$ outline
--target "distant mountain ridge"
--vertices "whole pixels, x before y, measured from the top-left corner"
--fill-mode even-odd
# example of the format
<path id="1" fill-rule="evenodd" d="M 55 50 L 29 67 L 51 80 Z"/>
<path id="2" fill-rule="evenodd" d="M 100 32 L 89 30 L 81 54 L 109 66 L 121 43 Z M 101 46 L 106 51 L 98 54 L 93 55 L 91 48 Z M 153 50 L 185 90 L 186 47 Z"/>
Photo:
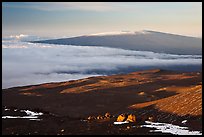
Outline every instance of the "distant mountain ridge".
<path id="1" fill-rule="evenodd" d="M 148 51 L 156 52 L 160 53 L 179 54 L 187 54 L 198 55 L 202 55 L 202 39 L 193 37 L 179 35 L 161 32 L 146 30 L 142 30 L 144 31 L 138 31 L 134 32 L 124 31 L 119 32 L 101 33 L 81 36 L 68 38 L 55 39 L 36 41 L 31 41 L 34 43 L 58 44 L 65 45 L 91 46 L 99 46 L 103 47 L 120 48 L 129 50 Z"/>

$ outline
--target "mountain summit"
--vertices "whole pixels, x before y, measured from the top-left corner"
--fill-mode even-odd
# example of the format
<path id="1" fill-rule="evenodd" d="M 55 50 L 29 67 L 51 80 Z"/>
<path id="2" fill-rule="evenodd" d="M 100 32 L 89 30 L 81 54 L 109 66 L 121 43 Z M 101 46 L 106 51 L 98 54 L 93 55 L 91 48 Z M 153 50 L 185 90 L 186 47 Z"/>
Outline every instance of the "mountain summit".
<path id="1" fill-rule="evenodd" d="M 103 47 L 120 48 L 129 50 L 148 51 L 156 52 L 160 53 L 179 54 L 186 54 L 201 55 L 202 53 L 202 39 L 193 37 L 179 35 L 161 32 L 146 30 L 141 31 L 132 32 L 128 31 L 114 32 L 100 33 L 94 34 L 75 37 L 68 38 L 54 39 L 48 40 L 34 41 L 31 42 L 35 43 L 39 43 L 56 44 L 67 45 L 88 46 L 99 46 Z"/>

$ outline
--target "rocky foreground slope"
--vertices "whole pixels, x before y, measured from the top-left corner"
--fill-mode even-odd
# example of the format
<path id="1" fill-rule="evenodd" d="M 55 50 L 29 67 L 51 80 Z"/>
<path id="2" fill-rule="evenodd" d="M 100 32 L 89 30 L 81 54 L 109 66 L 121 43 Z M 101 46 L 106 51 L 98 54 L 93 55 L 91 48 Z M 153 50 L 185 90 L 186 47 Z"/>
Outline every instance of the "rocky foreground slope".
<path id="1" fill-rule="evenodd" d="M 37 85 L 11 88 L 2 90 L 2 116 L 11 115 L 16 115 L 17 111 L 21 115 L 22 110 L 30 110 L 40 112 L 44 114 L 39 121 L 35 121 L 24 119 L 3 119 L 2 128 L 3 134 L 151 134 L 148 129 L 132 128 L 141 124 L 146 120 L 161 122 L 171 123 L 183 126 L 185 120 L 186 120 L 185 125 L 194 130 L 202 130 L 202 72 L 178 72 L 162 70 L 156 70 L 141 71 L 127 74 L 93 77 L 83 79 L 57 83 L 49 83 Z M 128 125 L 114 125 L 113 122 L 117 121 L 120 114 L 136 116 L 136 120 Z"/>

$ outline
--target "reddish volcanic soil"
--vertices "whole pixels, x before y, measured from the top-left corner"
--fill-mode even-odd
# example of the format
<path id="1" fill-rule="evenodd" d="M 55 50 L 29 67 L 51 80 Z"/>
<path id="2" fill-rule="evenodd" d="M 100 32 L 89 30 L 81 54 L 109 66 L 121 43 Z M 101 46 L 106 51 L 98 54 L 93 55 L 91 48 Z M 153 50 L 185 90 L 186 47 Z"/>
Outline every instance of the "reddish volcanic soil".
<path id="1" fill-rule="evenodd" d="M 34 121 L 26 119 L 2 119 L 2 134 L 6 135 L 11 134 L 41 134 L 45 135 L 70 134 L 163 134 L 149 132 L 149 129 L 145 128 L 139 128 L 139 125 L 144 123 L 144 121 L 151 118 L 152 121 L 164 122 L 184 126 L 182 123 L 183 120 L 189 120 L 185 124 L 189 129 L 196 130 L 202 130 L 202 72 L 178 72 L 162 70 L 155 70 L 141 71 L 127 74 L 93 77 L 65 82 L 53 83 L 11 88 L 2 90 L 2 115 L 14 115 L 13 111 L 9 112 L 5 111 L 5 107 L 11 110 L 17 109 L 18 110 L 28 109 L 45 113 L 40 117 L 44 120 L 38 121 Z M 114 125 L 113 122 L 116 121 L 118 115 L 123 113 L 136 115 L 136 122 L 122 125 Z M 96 117 L 99 115 L 104 115 L 107 111 L 113 116 L 107 119 L 91 120 L 86 120 L 90 116 Z"/>

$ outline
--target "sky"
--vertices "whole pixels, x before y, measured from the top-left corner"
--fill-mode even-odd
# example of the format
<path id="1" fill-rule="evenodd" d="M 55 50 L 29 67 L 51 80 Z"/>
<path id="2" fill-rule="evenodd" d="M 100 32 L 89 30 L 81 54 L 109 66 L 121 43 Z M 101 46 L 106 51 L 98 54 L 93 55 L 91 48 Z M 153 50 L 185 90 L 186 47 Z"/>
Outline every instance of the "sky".
<path id="1" fill-rule="evenodd" d="M 2 31 L 3 37 L 6 36 L 23 34 L 28 35 L 33 35 L 51 37 L 68 37 L 105 32 L 120 31 L 128 31 L 151 30 L 197 37 L 202 37 L 202 2 L 2 2 Z"/>

